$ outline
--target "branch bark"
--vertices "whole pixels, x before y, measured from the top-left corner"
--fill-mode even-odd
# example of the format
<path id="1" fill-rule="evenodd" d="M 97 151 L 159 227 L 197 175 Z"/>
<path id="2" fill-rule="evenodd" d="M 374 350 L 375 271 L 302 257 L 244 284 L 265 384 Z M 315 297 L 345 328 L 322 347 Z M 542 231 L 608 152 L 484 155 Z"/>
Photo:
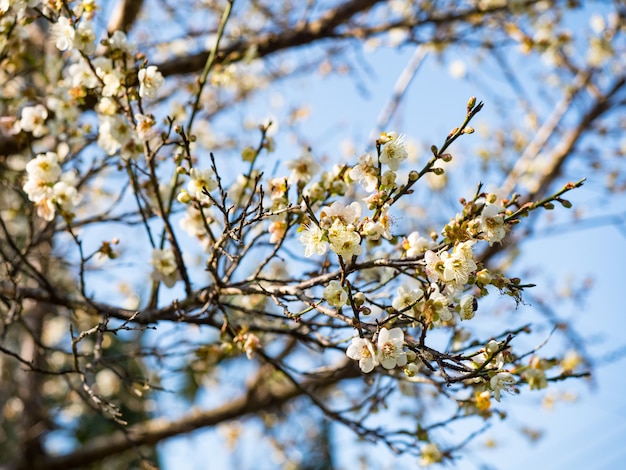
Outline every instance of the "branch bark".
<path id="1" fill-rule="evenodd" d="M 272 385 L 262 380 L 250 387 L 246 394 L 214 409 L 191 414 L 179 420 L 171 421 L 156 419 L 130 427 L 126 430 L 96 439 L 69 454 L 48 458 L 38 462 L 31 467 L 32 470 L 65 470 L 85 466 L 139 446 L 154 445 L 169 438 L 192 432 L 197 430 L 283 406 L 292 400 L 306 394 L 319 393 L 344 380 L 360 376 L 360 372 L 352 361 L 346 361 L 337 368 L 304 381 L 299 388 L 289 381 L 279 385 Z"/>

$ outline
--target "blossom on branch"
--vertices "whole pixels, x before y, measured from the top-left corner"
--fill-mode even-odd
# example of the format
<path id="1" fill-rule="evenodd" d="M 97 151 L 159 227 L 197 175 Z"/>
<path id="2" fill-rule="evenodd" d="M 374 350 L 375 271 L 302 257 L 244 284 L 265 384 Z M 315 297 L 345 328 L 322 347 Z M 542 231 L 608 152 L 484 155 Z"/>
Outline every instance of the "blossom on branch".
<path id="1" fill-rule="evenodd" d="M 403 352 L 404 334 L 401 328 L 394 328 L 390 330 L 383 328 L 379 331 L 378 340 L 378 359 L 380 364 L 387 369 L 392 369 L 396 367 L 403 367 L 407 362 L 407 356 L 405 350 Z"/>
<path id="2" fill-rule="evenodd" d="M 328 304 L 334 307 L 340 308 L 345 305 L 348 300 L 348 294 L 344 289 L 339 281 L 335 280 L 331 280 L 328 286 L 324 289 L 323 296 L 326 300 Z"/>
<path id="3" fill-rule="evenodd" d="M 152 258 L 150 263 L 153 267 L 153 271 L 151 275 L 152 279 L 163 282 L 169 288 L 173 287 L 179 278 L 178 266 L 176 262 L 175 255 L 171 249 L 154 249 L 152 253 Z"/>
<path id="4" fill-rule="evenodd" d="M 507 372 L 499 372 L 490 379 L 490 386 L 494 393 L 494 398 L 500 403 L 501 393 L 502 390 L 511 391 L 513 386 L 516 382 L 515 377 L 511 373 Z"/>
<path id="5" fill-rule="evenodd" d="M 504 215 L 501 213 L 502 209 L 499 205 L 493 204 L 486 204 L 481 211 L 480 220 L 480 229 L 484 238 L 492 245 L 502 241 L 506 234 L 504 219 Z"/>
<path id="6" fill-rule="evenodd" d="M 311 257 L 314 253 L 321 256 L 325 254 L 328 248 L 328 243 L 326 239 L 324 231 L 318 226 L 312 223 L 306 227 L 300 236 L 300 240 L 305 246 L 305 257 Z"/>
<path id="7" fill-rule="evenodd" d="M 214 179 L 214 174 L 211 169 L 199 170 L 196 168 L 192 168 L 189 172 L 190 180 L 187 187 L 188 193 L 199 201 L 210 204 L 212 203 L 210 198 L 204 191 L 206 188 L 206 191 L 210 192 L 217 188 L 217 183 Z"/>
<path id="8" fill-rule="evenodd" d="M 360 369 L 365 373 L 371 372 L 379 363 L 378 358 L 373 345 L 370 340 L 365 338 L 355 337 L 346 351 L 346 355 L 353 360 L 358 360 Z"/>
<path id="9" fill-rule="evenodd" d="M 164 78 L 163 76 L 156 66 L 148 66 L 147 68 L 139 69 L 138 76 L 140 86 L 139 91 L 139 95 L 143 98 L 148 98 L 152 99 L 156 97 L 159 89 L 164 83 Z"/>
<path id="10" fill-rule="evenodd" d="M 385 140 L 387 142 L 383 144 L 380 156 L 380 162 L 389 166 L 390 170 L 397 171 L 401 162 L 408 158 L 408 153 L 405 142 L 405 137 L 394 132 L 391 132 L 381 137 L 381 141 Z"/>

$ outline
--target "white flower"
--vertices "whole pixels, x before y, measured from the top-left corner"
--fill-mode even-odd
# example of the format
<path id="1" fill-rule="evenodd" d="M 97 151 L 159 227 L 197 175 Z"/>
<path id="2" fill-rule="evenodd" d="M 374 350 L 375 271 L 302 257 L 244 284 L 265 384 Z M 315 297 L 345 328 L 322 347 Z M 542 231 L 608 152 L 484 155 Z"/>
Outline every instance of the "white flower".
<path id="1" fill-rule="evenodd" d="M 413 231 L 415 232 L 410 233 L 408 237 L 403 240 L 402 247 L 405 251 L 408 258 L 414 258 L 427 251 L 429 244 L 428 240 L 420 236 L 419 232 Z"/>
<path id="2" fill-rule="evenodd" d="M 217 186 L 217 182 L 213 178 L 213 170 L 208 169 L 201 171 L 193 167 L 189 172 L 190 178 L 187 189 L 190 195 L 202 202 L 211 203 L 210 198 L 203 192 L 204 188 L 211 193 Z"/>
<path id="3" fill-rule="evenodd" d="M 121 80 L 123 76 L 121 72 L 117 70 L 112 70 L 109 72 L 104 72 L 100 73 L 102 69 L 97 69 L 98 74 L 101 78 L 104 84 L 102 91 L 102 97 L 112 97 L 116 96 L 121 89 Z"/>
<path id="4" fill-rule="evenodd" d="M 68 71 L 68 75 L 71 80 L 72 87 L 84 87 L 90 89 L 96 88 L 99 84 L 97 77 L 93 72 L 86 61 L 81 58 L 80 61 L 69 66 Z M 94 67 L 97 59 L 94 59 Z"/>
<path id="5" fill-rule="evenodd" d="M 353 360 L 358 360 L 360 369 L 365 373 L 370 373 L 379 362 L 372 343 L 368 339 L 364 338 L 355 337 L 346 351 L 346 355 Z"/>
<path id="6" fill-rule="evenodd" d="M 164 77 L 158 70 L 156 66 L 149 66 L 138 71 L 138 77 L 140 85 L 139 94 L 142 98 L 156 98 L 158 90 L 164 83 Z"/>
<path id="7" fill-rule="evenodd" d="M 421 445 L 420 450 L 420 457 L 417 463 L 421 466 L 428 466 L 435 463 L 442 462 L 443 456 L 440 450 L 436 444 L 432 443 Z"/>
<path id="8" fill-rule="evenodd" d="M 288 227 L 288 223 L 284 220 L 275 220 L 268 226 L 268 231 L 271 235 L 268 243 L 274 244 L 279 243 L 284 237 Z"/>
<path id="9" fill-rule="evenodd" d="M 131 53 L 135 51 L 136 45 L 127 41 L 127 37 L 125 33 L 121 31 L 115 31 L 108 40 L 109 47 L 114 50 L 120 50 L 127 53 Z"/>
<path id="10" fill-rule="evenodd" d="M 483 208 L 480 217 L 480 229 L 483 235 L 490 245 L 501 241 L 505 236 L 506 232 L 504 222 L 504 216 L 501 212 L 501 206 L 494 204 L 486 204 Z"/>
<path id="11" fill-rule="evenodd" d="M 475 306 L 476 300 L 474 296 L 470 294 L 465 294 L 461 299 L 459 303 L 460 310 L 459 313 L 461 320 L 468 320 L 473 318 L 475 314 Z"/>
<path id="12" fill-rule="evenodd" d="M 52 187 L 52 201 L 60 206 L 64 212 L 71 212 L 75 206 L 80 200 L 80 196 L 74 186 L 65 181 L 59 181 Z"/>
<path id="13" fill-rule="evenodd" d="M 428 298 L 427 305 L 431 312 L 438 316 L 440 321 L 446 322 L 452 319 L 452 313 L 448 307 L 450 300 L 447 296 L 441 293 L 438 284 L 432 283 L 429 292 Z"/>
<path id="14" fill-rule="evenodd" d="M 31 107 L 24 107 L 22 110 L 21 117 L 19 124 L 21 130 L 32 133 L 34 137 L 42 137 L 48 130 L 45 125 L 45 122 L 48 116 L 48 111 L 43 105 L 39 104 Z"/>
<path id="15" fill-rule="evenodd" d="M 394 298 L 392 302 L 392 306 L 395 310 L 402 311 L 410 307 L 414 307 L 417 302 L 423 298 L 424 293 L 420 288 L 412 290 L 402 284 L 397 291 L 398 295 Z"/>
<path id="16" fill-rule="evenodd" d="M 175 284 L 179 277 L 178 268 L 174 254 L 171 249 L 153 249 L 152 258 L 150 263 L 154 268 L 151 276 L 154 280 L 163 282 L 166 286 L 171 288 Z"/>
<path id="17" fill-rule="evenodd" d="M 373 241 L 377 241 L 383 238 L 390 240 L 393 238 L 390 232 L 390 227 L 384 223 L 385 221 L 381 220 L 377 222 L 369 221 L 364 224 L 362 233 L 366 236 L 368 240 Z"/>
<path id="18" fill-rule="evenodd" d="M 340 308 L 345 305 L 348 299 L 348 294 L 343 288 L 340 282 L 336 280 L 331 280 L 328 286 L 324 289 L 323 296 L 326 300 L 328 304 L 334 307 Z"/>
<path id="19" fill-rule="evenodd" d="M 359 234 L 354 230 L 354 226 L 351 225 L 347 227 L 338 220 L 337 219 L 330 229 L 328 234 L 331 250 L 344 258 L 349 259 L 362 253 L 362 247 L 360 246 L 361 238 Z"/>
<path id="20" fill-rule="evenodd" d="M 474 357 L 474 361 L 480 366 L 487 360 L 491 359 L 489 369 L 501 369 L 504 365 L 505 361 L 503 351 L 502 351 L 495 355 L 500 347 L 500 343 L 494 340 L 491 340 L 486 344 L 484 354 Z"/>
<path id="21" fill-rule="evenodd" d="M 96 48 L 95 42 L 96 38 L 95 33 L 93 27 L 91 23 L 87 21 L 82 21 L 78 26 L 75 31 L 73 39 L 73 47 L 83 52 L 88 55 L 94 53 Z"/>
<path id="22" fill-rule="evenodd" d="M 154 130 L 155 122 L 154 118 L 150 115 L 145 115 L 137 113 L 134 117 L 136 121 L 136 131 L 139 138 L 143 140 L 147 140 L 151 138 L 154 134 Z"/>
<path id="23" fill-rule="evenodd" d="M 407 362 L 406 352 L 403 351 L 404 335 L 401 328 L 394 328 L 390 330 L 383 328 L 379 331 L 378 342 L 378 358 L 381 365 L 387 369 L 392 369 L 396 367 L 403 367 Z"/>
<path id="24" fill-rule="evenodd" d="M 444 263 L 439 255 L 429 249 L 424 255 L 424 261 L 426 265 L 426 272 L 430 280 L 433 281 L 443 280 Z"/>
<path id="25" fill-rule="evenodd" d="M 336 201 L 329 207 L 323 207 L 321 210 L 320 217 L 322 225 L 329 226 L 338 220 L 343 224 L 346 225 L 352 224 L 357 222 L 361 215 L 362 211 L 361 205 L 356 201 L 346 206 L 340 202 Z"/>
<path id="26" fill-rule="evenodd" d="M 378 169 L 374 162 L 372 156 L 366 153 L 359 157 L 359 163 L 351 169 L 349 175 L 351 179 L 359 182 L 367 192 L 372 192 L 376 190 L 378 185 Z"/>
<path id="27" fill-rule="evenodd" d="M 59 165 L 58 155 L 54 152 L 48 152 L 45 154 L 40 154 L 35 158 L 27 163 L 26 170 L 29 179 L 40 180 L 48 183 L 57 181 L 61 175 L 61 168 Z"/>
<path id="28" fill-rule="evenodd" d="M 61 51 L 64 51 L 72 48 L 75 34 L 75 31 L 71 24 L 70 20 L 67 18 L 62 16 L 58 18 L 57 23 L 53 24 L 50 29 L 51 36 L 55 42 L 56 47 Z"/>
<path id="29" fill-rule="evenodd" d="M 130 142 L 137 139 L 136 132 L 132 129 L 124 118 L 120 115 L 115 115 L 109 116 L 105 115 L 101 115 L 99 120 L 98 139 L 97 144 L 110 155 L 114 154 L 121 148 L 125 146 Z"/>
<path id="30" fill-rule="evenodd" d="M 452 255 L 446 252 L 441 255 L 443 262 L 443 273 L 442 277 L 445 282 L 454 282 L 458 287 L 467 283 L 470 275 L 478 268 L 473 259 L 472 246 L 475 242 L 471 240 L 456 245 Z"/>
<path id="31" fill-rule="evenodd" d="M 404 140 L 404 135 L 398 135 L 394 132 L 387 134 L 388 142 L 383 145 L 380 156 L 380 162 L 383 164 L 387 164 L 391 170 L 396 171 L 399 169 L 400 162 L 408 158 L 408 154 Z"/>
<path id="32" fill-rule="evenodd" d="M 490 379 L 490 385 L 494 393 L 494 397 L 496 401 L 500 402 L 501 390 L 509 391 L 511 390 L 516 381 L 514 376 L 507 372 L 499 372 Z"/>
<path id="33" fill-rule="evenodd" d="M 315 253 L 320 256 L 325 254 L 329 245 L 325 239 L 324 232 L 320 227 L 315 224 L 310 224 L 300 236 L 300 240 L 305 246 L 305 256 L 309 257 Z"/>
<path id="34" fill-rule="evenodd" d="M 300 182 L 305 183 L 309 182 L 314 174 L 318 172 L 320 168 L 319 164 L 314 161 L 314 158 L 310 151 L 306 151 L 300 158 L 293 160 L 286 161 L 286 167 L 292 171 L 289 177 L 288 181 L 290 185 L 296 184 Z"/>

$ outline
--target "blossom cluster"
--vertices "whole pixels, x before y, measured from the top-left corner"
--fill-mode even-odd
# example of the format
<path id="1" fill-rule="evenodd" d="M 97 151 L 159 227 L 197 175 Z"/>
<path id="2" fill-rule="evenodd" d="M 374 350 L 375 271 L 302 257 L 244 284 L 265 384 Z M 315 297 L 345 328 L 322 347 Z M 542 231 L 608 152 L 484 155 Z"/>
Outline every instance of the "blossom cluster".
<path id="1" fill-rule="evenodd" d="M 382 328 L 378 334 L 378 339 L 376 347 L 369 339 L 359 337 L 353 338 L 350 345 L 347 349 L 346 353 L 349 358 L 359 361 L 359 366 L 363 372 L 369 373 L 379 364 L 386 369 L 390 370 L 396 367 L 404 367 L 407 363 L 407 353 L 403 350 L 404 346 L 404 334 L 401 328 L 394 328 L 390 330 L 386 328 Z"/>
<path id="2" fill-rule="evenodd" d="M 67 218 L 72 218 L 75 205 L 79 203 L 80 196 L 76 188 L 77 180 L 74 172 L 62 172 L 58 154 L 53 151 L 38 155 L 26 164 L 27 179 L 22 188 L 37 208 L 37 214 L 45 220 L 50 221 L 54 219 L 57 209 L 61 211 L 62 215 Z"/>

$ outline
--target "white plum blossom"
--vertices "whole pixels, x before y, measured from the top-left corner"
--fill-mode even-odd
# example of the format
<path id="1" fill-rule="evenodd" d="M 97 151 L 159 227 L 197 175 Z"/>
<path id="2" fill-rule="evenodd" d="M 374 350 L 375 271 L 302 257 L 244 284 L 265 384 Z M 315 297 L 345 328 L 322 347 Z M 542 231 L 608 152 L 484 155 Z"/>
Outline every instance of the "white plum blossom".
<path id="1" fill-rule="evenodd" d="M 404 135 L 398 135 L 392 132 L 386 135 L 387 142 L 382 147 L 380 158 L 380 162 L 383 164 L 387 164 L 391 170 L 396 171 L 398 170 L 400 163 L 408 157 L 408 153 L 404 139 Z"/>
<path id="2" fill-rule="evenodd" d="M 495 204 L 486 204 L 483 208 L 479 219 L 480 225 L 480 229 L 485 239 L 491 244 L 500 242 L 505 237 L 506 233 L 504 222 L 504 216 L 502 213 L 502 206 Z"/>
<path id="3" fill-rule="evenodd" d="M 138 137 L 143 140 L 148 140 L 155 134 L 154 127 L 156 123 L 153 116 L 149 115 L 145 115 L 139 113 L 135 114 L 136 126 L 135 126 Z"/>
<path id="4" fill-rule="evenodd" d="M 97 77 L 93 72 L 88 63 L 81 58 L 79 61 L 70 65 L 68 69 L 68 77 L 70 78 L 72 87 L 84 87 L 88 89 L 93 89 L 100 85 Z M 101 58 L 95 59 L 94 58 L 93 64 L 97 72 L 96 61 Z M 110 60 L 108 59 L 102 58 L 105 60 Z"/>
<path id="5" fill-rule="evenodd" d="M 353 360 L 358 360 L 360 369 L 365 373 L 371 372 L 378 363 L 378 358 L 373 345 L 369 339 L 365 338 L 356 337 L 352 339 L 350 346 L 346 349 L 346 355 Z"/>
<path id="6" fill-rule="evenodd" d="M 120 50 L 127 53 L 132 53 L 136 48 L 136 44 L 127 42 L 127 37 L 125 33 L 119 30 L 114 32 L 108 40 L 108 44 L 110 49 L 115 50 Z"/>
<path id="7" fill-rule="evenodd" d="M 283 219 L 281 220 L 275 220 L 268 226 L 268 231 L 271 235 L 268 243 L 274 244 L 279 243 L 285 236 L 288 227 L 288 223 Z"/>
<path id="8" fill-rule="evenodd" d="M 61 175 L 61 168 L 59 164 L 59 159 L 57 153 L 53 152 L 48 152 L 44 154 L 40 154 L 35 158 L 27 163 L 26 167 L 26 171 L 29 179 L 34 179 L 41 180 L 47 183 L 57 181 Z"/>
<path id="9" fill-rule="evenodd" d="M 494 397 L 496 401 L 500 402 L 501 392 L 502 390 L 509 391 L 511 390 L 516 381 L 515 377 L 509 372 L 499 372 L 493 376 L 490 380 L 490 386 L 494 393 Z"/>
<path id="10" fill-rule="evenodd" d="M 491 340 L 486 344 L 484 352 L 482 355 L 478 355 L 474 357 L 474 361 L 478 367 L 482 366 L 487 360 L 490 360 L 489 367 L 491 369 L 500 369 L 504 367 L 505 361 L 503 351 L 498 352 L 501 344 L 494 340 Z"/>
<path id="11" fill-rule="evenodd" d="M 320 169 L 320 165 L 315 161 L 312 152 L 308 151 L 303 153 L 301 157 L 294 160 L 290 160 L 285 163 L 286 167 L 291 171 L 288 181 L 290 185 L 301 183 L 307 183 L 311 180 L 313 175 L 317 173 Z"/>
<path id="12" fill-rule="evenodd" d="M 443 261 L 443 270 L 442 277 L 445 282 L 451 282 L 459 286 L 461 286 L 467 283 L 470 275 L 478 268 L 473 259 L 472 247 L 475 241 L 470 240 L 456 245 L 451 255 L 447 252 L 442 253 L 441 258 Z"/>
<path id="13" fill-rule="evenodd" d="M 424 260 L 426 267 L 426 272 L 428 276 L 431 281 L 436 281 L 443 280 L 444 264 L 441 256 L 430 250 L 427 250 L 424 255 Z"/>
<path id="14" fill-rule="evenodd" d="M 390 240 L 393 238 L 391 234 L 389 225 L 385 223 L 389 221 L 387 217 L 386 219 L 380 218 L 382 219 L 376 222 L 371 221 L 367 221 L 363 226 L 362 233 L 366 236 L 368 240 L 373 241 L 377 241 L 383 238 Z"/>
<path id="15" fill-rule="evenodd" d="M 359 182 L 368 193 L 375 191 L 378 185 L 378 168 L 370 154 L 365 153 L 359 157 L 359 163 L 351 169 L 349 175 L 351 179 Z"/>
<path id="16" fill-rule="evenodd" d="M 58 154 L 54 152 L 49 152 L 41 154 L 26 164 L 27 179 L 23 187 L 29 198 L 36 206 L 38 215 L 47 221 L 53 220 L 58 206 L 64 213 L 69 214 L 80 199 L 76 186 L 76 179 L 73 173 L 62 174 Z"/>
<path id="17" fill-rule="evenodd" d="M 362 247 L 360 246 L 361 238 L 352 225 L 348 226 L 343 225 L 338 219 L 333 224 L 328 233 L 328 237 L 330 244 L 331 250 L 344 258 L 349 259 L 362 253 Z"/>
<path id="18" fill-rule="evenodd" d="M 52 189 L 52 202 L 56 203 L 64 213 L 70 213 L 81 199 L 75 186 L 63 180 L 61 180 L 54 185 Z"/>
<path id="19" fill-rule="evenodd" d="M 189 194 L 193 197 L 202 202 L 211 203 L 210 198 L 203 192 L 204 188 L 211 193 L 217 186 L 217 183 L 214 179 L 214 175 L 212 169 L 200 170 L 196 168 L 192 168 L 189 173 L 190 179 L 187 189 Z"/>
<path id="20" fill-rule="evenodd" d="M 138 76 L 140 86 L 139 91 L 139 95 L 143 98 L 149 98 L 151 99 L 156 97 L 159 89 L 164 83 L 164 78 L 163 76 L 156 66 L 151 65 L 146 68 L 139 69 Z"/>
<path id="21" fill-rule="evenodd" d="M 117 114 L 112 116 L 103 115 L 99 115 L 98 141 L 97 139 L 98 146 L 111 155 L 115 154 L 119 150 L 130 142 L 137 139 L 136 133 L 122 116 Z"/>
<path id="22" fill-rule="evenodd" d="M 121 87 L 123 75 L 120 71 L 116 70 L 112 70 L 107 72 L 102 71 L 101 69 L 97 69 L 98 76 L 101 78 L 104 85 L 101 93 L 103 97 L 114 97 L 121 91 Z"/>
<path id="23" fill-rule="evenodd" d="M 324 289 L 323 294 L 324 299 L 328 302 L 328 304 L 334 307 L 340 308 L 345 305 L 348 299 L 348 294 L 344 289 L 339 281 L 335 280 L 331 280 L 326 288 Z"/>
<path id="24" fill-rule="evenodd" d="M 152 253 L 152 257 L 150 264 L 154 267 L 151 276 L 154 280 L 163 282 L 169 288 L 173 287 L 179 278 L 178 266 L 177 265 L 174 253 L 171 249 L 154 249 Z"/>
<path id="25" fill-rule="evenodd" d="M 45 125 L 45 122 L 48 116 L 48 112 L 45 106 L 38 104 L 34 106 L 25 107 L 22 109 L 21 118 L 19 122 L 19 126 L 22 131 L 31 132 L 34 137 L 42 137 L 48 130 Z"/>
<path id="26" fill-rule="evenodd" d="M 357 222 L 361 215 L 362 211 L 361 205 L 355 201 L 348 205 L 345 205 L 340 202 L 336 201 L 329 207 L 323 207 L 321 210 L 321 223 L 330 226 L 336 219 L 345 225 L 353 224 Z"/>
<path id="27" fill-rule="evenodd" d="M 180 221 L 179 224 L 180 228 L 189 235 L 198 238 L 202 247 L 207 252 L 212 245 L 212 242 L 206 228 L 214 221 L 214 217 L 210 213 L 209 209 L 198 210 L 195 206 L 189 205 L 186 210 L 185 215 Z"/>
<path id="28" fill-rule="evenodd" d="M 402 247 L 405 251 L 407 258 L 413 258 L 425 253 L 430 245 L 429 241 L 425 238 L 421 236 L 417 231 L 414 231 L 405 238 L 402 243 Z"/>
<path id="29" fill-rule="evenodd" d="M 305 246 L 305 257 L 311 257 L 314 253 L 321 256 L 325 254 L 328 248 L 328 244 L 325 238 L 324 232 L 317 224 L 309 224 L 300 236 L 300 240 Z"/>
<path id="30" fill-rule="evenodd" d="M 441 462 L 443 458 L 443 454 L 439 448 L 435 443 L 430 443 L 420 446 L 420 457 L 417 463 L 421 466 L 428 466 L 437 463 Z"/>
<path id="31" fill-rule="evenodd" d="M 378 359 L 380 364 L 387 369 L 392 369 L 396 367 L 403 367 L 407 362 L 407 358 L 406 353 L 403 349 L 404 338 L 404 334 L 401 328 L 394 328 L 390 330 L 382 328 L 379 333 L 377 342 L 378 348 Z"/>
<path id="32" fill-rule="evenodd" d="M 55 42 L 55 46 L 61 51 L 65 51 L 72 48 L 75 34 L 75 31 L 69 19 L 61 15 L 55 23 L 50 27 L 50 33 L 52 38 Z"/>
<path id="33" fill-rule="evenodd" d="M 465 294 L 461 299 L 459 303 L 459 309 L 460 307 L 459 314 L 461 320 L 469 320 L 473 318 L 475 314 L 475 306 L 476 300 L 474 296 L 470 294 Z"/>
<path id="34" fill-rule="evenodd" d="M 404 311 L 410 307 L 414 307 L 424 296 L 424 292 L 420 288 L 415 289 L 411 289 L 404 285 L 400 285 L 397 291 L 397 295 L 392 302 L 392 306 L 395 310 L 400 311 Z"/>
<path id="35" fill-rule="evenodd" d="M 96 46 L 95 42 L 96 38 L 95 32 L 91 23 L 87 21 L 82 21 L 77 27 L 73 39 L 73 47 L 78 50 L 79 50 L 88 55 L 95 53 Z"/>
<path id="36" fill-rule="evenodd" d="M 452 313 L 448 307 L 450 300 L 447 296 L 440 292 L 439 286 L 435 283 L 432 283 L 428 295 L 428 299 L 427 303 L 428 309 L 439 317 L 439 320 L 445 322 L 451 320 L 453 316 Z"/>

